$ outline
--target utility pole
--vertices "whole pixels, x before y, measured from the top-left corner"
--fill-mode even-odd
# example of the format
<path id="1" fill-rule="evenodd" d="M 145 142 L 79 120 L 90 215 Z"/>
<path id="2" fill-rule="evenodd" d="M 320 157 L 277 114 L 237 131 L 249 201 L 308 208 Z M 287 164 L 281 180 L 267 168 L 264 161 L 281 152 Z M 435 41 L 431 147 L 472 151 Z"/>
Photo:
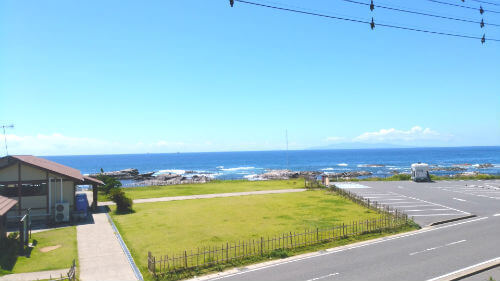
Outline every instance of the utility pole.
<path id="1" fill-rule="evenodd" d="M 7 142 L 6 129 L 10 129 L 14 128 L 14 125 L 12 124 L 10 125 L 2 125 L 0 126 L 3 130 L 4 140 L 5 145 L 6 155 L 8 155 L 8 149 Z"/>

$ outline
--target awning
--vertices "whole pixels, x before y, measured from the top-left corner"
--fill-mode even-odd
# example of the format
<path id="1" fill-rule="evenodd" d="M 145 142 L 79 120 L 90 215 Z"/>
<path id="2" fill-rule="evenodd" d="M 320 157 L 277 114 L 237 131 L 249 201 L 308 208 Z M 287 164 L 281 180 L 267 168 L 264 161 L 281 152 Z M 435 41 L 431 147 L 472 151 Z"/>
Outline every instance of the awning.
<path id="1" fill-rule="evenodd" d="M 16 205 L 18 201 L 15 199 L 10 198 L 2 196 L 0 196 L 0 216 L 2 216 L 6 214 L 10 209 Z"/>

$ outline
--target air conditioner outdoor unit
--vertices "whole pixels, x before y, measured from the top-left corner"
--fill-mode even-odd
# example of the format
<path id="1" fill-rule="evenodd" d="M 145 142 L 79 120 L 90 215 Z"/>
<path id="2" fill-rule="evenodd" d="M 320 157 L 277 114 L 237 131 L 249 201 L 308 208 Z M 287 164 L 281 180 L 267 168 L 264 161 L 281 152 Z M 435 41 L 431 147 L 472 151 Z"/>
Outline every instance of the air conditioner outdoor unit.
<path id="1" fill-rule="evenodd" d="M 59 222 L 57 223 L 64 222 L 69 222 L 69 203 L 67 202 L 57 202 L 55 208 L 55 222 Z"/>

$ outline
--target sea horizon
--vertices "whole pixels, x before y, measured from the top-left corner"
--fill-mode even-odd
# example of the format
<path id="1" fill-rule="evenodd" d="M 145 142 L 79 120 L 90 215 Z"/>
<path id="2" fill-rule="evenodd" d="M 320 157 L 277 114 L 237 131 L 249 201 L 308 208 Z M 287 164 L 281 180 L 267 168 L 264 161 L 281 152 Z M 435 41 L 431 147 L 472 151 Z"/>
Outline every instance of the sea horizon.
<path id="1" fill-rule="evenodd" d="M 475 172 L 487 174 L 500 174 L 500 146 L 471 146 L 467 147 L 437 147 L 353 149 L 301 150 L 241 151 L 209 152 L 120 154 L 90 155 L 42 156 L 45 158 L 78 169 L 85 174 L 94 174 L 99 173 L 101 168 L 107 172 L 128 169 L 137 169 L 139 173 L 174 174 L 190 177 L 196 175 L 209 177 L 213 179 L 251 179 L 270 170 L 315 171 L 330 174 L 357 171 L 367 171 L 374 177 L 387 177 L 397 173 L 409 173 L 411 164 L 419 162 L 427 163 L 436 169 L 431 172 L 437 175 L 451 175 L 463 172 Z M 482 164 L 491 164 L 486 167 Z"/>

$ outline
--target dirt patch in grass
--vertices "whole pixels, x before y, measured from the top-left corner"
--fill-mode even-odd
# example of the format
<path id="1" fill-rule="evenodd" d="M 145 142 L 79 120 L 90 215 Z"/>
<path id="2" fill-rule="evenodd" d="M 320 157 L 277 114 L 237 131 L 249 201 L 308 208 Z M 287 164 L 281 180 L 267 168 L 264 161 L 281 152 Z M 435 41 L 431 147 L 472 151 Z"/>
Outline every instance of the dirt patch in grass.
<path id="1" fill-rule="evenodd" d="M 52 251 L 61 247 L 60 243 L 59 245 L 50 246 L 44 247 L 40 249 L 39 250 L 43 253 L 44 253 Z"/>

